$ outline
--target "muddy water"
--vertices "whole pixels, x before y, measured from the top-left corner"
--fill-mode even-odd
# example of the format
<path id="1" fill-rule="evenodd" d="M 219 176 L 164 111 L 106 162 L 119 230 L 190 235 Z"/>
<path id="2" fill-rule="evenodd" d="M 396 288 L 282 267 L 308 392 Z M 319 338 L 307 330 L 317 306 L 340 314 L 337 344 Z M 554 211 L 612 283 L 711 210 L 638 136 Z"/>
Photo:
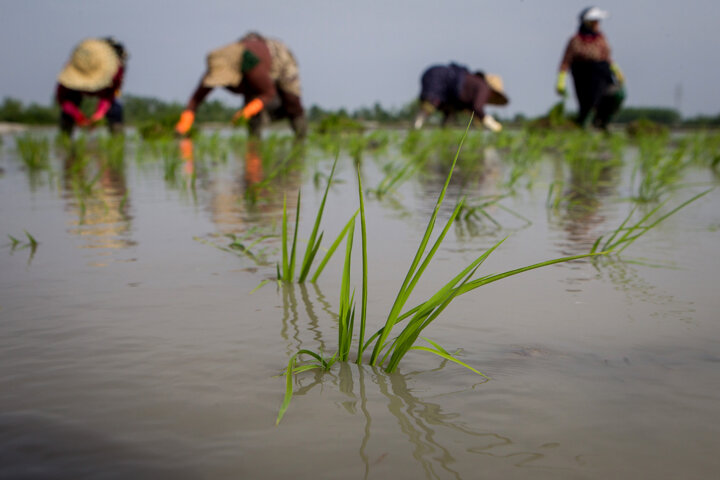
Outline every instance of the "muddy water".
<path id="1" fill-rule="evenodd" d="M 720 299 L 717 286 L 720 257 L 720 188 L 682 211 L 623 253 L 623 261 L 577 262 L 549 267 L 492 284 L 458 299 L 425 334 L 493 378 L 489 381 L 423 352 L 410 352 L 394 375 L 356 364 L 337 365 L 328 374 L 303 373 L 295 385 L 296 394 L 280 427 L 274 425 L 285 382 L 276 376 L 299 347 L 334 352 L 341 263 L 335 258 L 316 284 L 254 287 L 273 276 L 279 241 L 270 238 L 252 247 L 257 259 L 221 250 L 229 241 L 223 234 L 254 237 L 278 231 L 283 189 L 292 197 L 302 187 L 302 216 L 310 219 L 320 202 L 322 185 L 315 187 L 315 172 L 328 173 L 333 156 L 309 149 L 302 165 L 264 190 L 257 202 L 248 201 L 245 191 L 269 173 L 243 150 L 233 150 L 225 160 L 183 163 L 170 176 L 161 161 L 141 161 L 136 145 L 129 140 L 122 165 L 101 171 L 86 196 L 72 179 L 72 158 L 54 149 L 51 170 L 32 174 L 22 167 L 11 136 L 5 136 L 0 163 L 0 235 L 17 237 L 22 244 L 0 248 L 0 478 L 463 478 L 713 478 L 720 469 Z M 617 169 L 582 201 L 550 211 L 545 204 L 551 180 L 573 177 L 550 159 L 534 172 L 532 186 L 501 202 L 506 209 L 490 210 L 499 226 L 483 221 L 457 223 L 417 291 L 416 301 L 505 235 L 510 236 L 482 268 L 487 274 L 563 255 L 586 252 L 596 237 L 617 226 L 630 209 L 630 166 Z M 393 196 L 367 200 L 370 282 L 370 325 L 379 327 L 413 254 L 443 177 L 427 173 L 405 182 Z M 333 238 L 357 206 L 351 159 L 340 157 L 339 183 L 331 190 L 324 229 Z M 452 184 L 451 198 L 463 187 L 471 197 L 499 192 L 506 171 L 500 156 L 486 176 Z M 691 169 L 673 204 L 717 182 L 708 171 Z M 378 185 L 386 153 L 362 161 L 366 187 Z M 22 232 L 30 232 L 40 244 L 33 251 Z M 311 226 L 305 223 L 299 237 L 307 238 Z M 85 166 L 95 179 L 95 160 Z"/>

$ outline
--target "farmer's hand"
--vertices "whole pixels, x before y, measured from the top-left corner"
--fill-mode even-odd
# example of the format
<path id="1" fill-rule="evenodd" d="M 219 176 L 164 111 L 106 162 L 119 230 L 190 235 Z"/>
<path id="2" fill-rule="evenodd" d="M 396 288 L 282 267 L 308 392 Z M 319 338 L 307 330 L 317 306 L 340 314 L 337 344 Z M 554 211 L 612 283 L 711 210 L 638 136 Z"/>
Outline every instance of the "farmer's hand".
<path id="1" fill-rule="evenodd" d="M 500 132 L 502 129 L 502 125 L 497 121 L 490 115 L 486 114 L 483 118 L 482 122 L 485 127 L 494 132 Z"/>
<path id="2" fill-rule="evenodd" d="M 235 126 L 243 126 L 247 124 L 247 119 L 244 115 L 242 109 L 235 112 L 231 120 L 231 124 Z"/>
<path id="3" fill-rule="evenodd" d="M 192 126 L 194 122 L 195 117 L 195 113 L 191 110 L 184 110 L 181 115 L 179 120 L 175 127 L 175 131 L 180 135 L 185 135 L 189 131 Z"/>
<path id="4" fill-rule="evenodd" d="M 238 111 L 233 115 L 232 122 L 234 124 L 238 124 L 242 120 L 247 120 L 261 112 L 265 106 L 262 100 L 257 98 L 250 101 L 243 109 Z"/>
<path id="5" fill-rule="evenodd" d="M 94 114 L 88 119 L 86 124 L 85 126 L 90 130 L 94 129 L 104 118 L 104 114 Z"/>
<path id="6" fill-rule="evenodd" d="M 566 71 L 560 71 L 557 76 L 556 91 L 559 95 L 564 96 L 566 95 L 566 91 L 567 73 Z"/>

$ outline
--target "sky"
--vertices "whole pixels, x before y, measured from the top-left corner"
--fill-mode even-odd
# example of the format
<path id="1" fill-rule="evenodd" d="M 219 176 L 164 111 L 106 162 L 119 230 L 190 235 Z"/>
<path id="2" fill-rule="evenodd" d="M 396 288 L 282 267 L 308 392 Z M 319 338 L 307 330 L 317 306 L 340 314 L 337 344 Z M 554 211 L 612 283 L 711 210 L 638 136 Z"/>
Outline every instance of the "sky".
<path id="1" fill-rule="evenodd" d="M 251 29 L 285 41 L 299 61 L 304 105 L 353 109 L 379 102 L 386 108 L 402 106 L 418 96 L 420 75 L 427 66 L 456 61 L 473 69 L 501 75 L 511 103 L 495 111 L 504 117 L 518 113 L 537 115 L 546 112 L 557 99 L 554 90 L 557 68 L 566 43 L 577 27 L 577 13 L 590 4 L 585 0 L 307 0 L 203 0 L 0 0 L 0 96 L 47 104 L 52 100 L 56 77 L 76 44 L 85 37 L 113 35 L 125 44 L 130 54 L 124 92 L 185 103 L 204 70 L 206 52 L 233 41 Z M 601 24 L 614 56 L 627 78 L 627 106 L 658 106 L 678 108 L 684 116 L 720 114 L 720 36 L 716 31 L 720 22 L 720 2 L 716 0 L 606 0 L 596 4 L 612 15 Z M 241 105 L 241 98 L 215 91 L 210 98 Z"/>

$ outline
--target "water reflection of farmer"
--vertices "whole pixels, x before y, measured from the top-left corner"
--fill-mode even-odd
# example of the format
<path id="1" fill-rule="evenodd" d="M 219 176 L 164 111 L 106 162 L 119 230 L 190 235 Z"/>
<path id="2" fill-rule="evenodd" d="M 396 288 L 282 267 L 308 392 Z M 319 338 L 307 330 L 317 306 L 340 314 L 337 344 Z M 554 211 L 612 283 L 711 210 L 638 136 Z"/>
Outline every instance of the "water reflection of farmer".
<path id="1" fill-rule="evenodd" d="M 566 95 L 567 71 L 571 71 L 579 107 L 577 123 L 585 127 L 591 113 L 594 113 L 593 125 L 605 130 L 611 118 L 618 110 L 624 98 L 624 78 L 618 66 L 612 60 L 609 46 L 599 27 L 600 20 L 607 18 L 608 13 L 596 7 L 583 9 L 579 16 L 580 24 L 578 31 L 569 41 L 563 57 L 557 79 L 556 90 L 560 95 Z"/>
<path id="2" fill-rule="evenodd" d="M 83 40 L 74 50 L 70 59 L 58 76 L 56 99 L 61 108 L 60 127 L 63 132 L 71 136 L 75 126 L 92 128 L 106 117 L 111 133 L 121 133 L 123 124 L 123 109 L 118 100 L 123 80 L 127 55 L 123 45 L 111 37 L 106 38 L 91 38 Z M 80 108 L 84 96 L 93 96 L 98 98 L 96 111 L 87 119 Z"/>
<path id="3" fill-rule="evenodd" d="M 207 70 L 189 101 L 176 126 L 176 132 L 183 135 L 189 131 L 195 119 L 195 112 L 208 94 L 216 87 L 223 87 L 233 93 L 244 95 L 246 105 L 233 116 L 233 121 L 248 121 L 250 135 L 260 136 L 262 125 L 267 121 L 267 117 L 273 119 L 288 118 L 297 137 L 304 137 L 307 130 L 307 124 L 300 98 L 301 90 L 298 65 L 290 50 L 280 41 L 263 37 L 256 33 L 250 33 L 238 41 L 210 52 L 207 57 Z"/>
<path id="4" fill-rule="evenodd" d="M 443 126 L 458 111 L 469 110 L 473 112 L 476 120 L 492 131 L 497 132 L 502 129 L 501 124 L 483 110 L 486 104 L 497 105 L 506 105 L 509 101 L 503 89 L 503 83 L 500 76 L 478 72 L 472 73 L 464 66 L 452 63 L 449 66 L 441 65 L 429 67 L 421 76 L 420 110 L 414 122 L 414 128 L 418 130 L 435 110 L 439 110 L 444 113 Z"/>
<path id="5" fill-rule="evenodd" d="M 67 201 L 67 210 L 78 217 L 72 221 L 71 233 L 85 239 L 83 248 L 98 249 L 123 249 L 136 245 L 130 236 L 132 232 L 130 209 L 124 163 L 113 164 L 98 158 L 95 164 L 87 159 L 72 153 L 64 159 L 64 196 Z"/>

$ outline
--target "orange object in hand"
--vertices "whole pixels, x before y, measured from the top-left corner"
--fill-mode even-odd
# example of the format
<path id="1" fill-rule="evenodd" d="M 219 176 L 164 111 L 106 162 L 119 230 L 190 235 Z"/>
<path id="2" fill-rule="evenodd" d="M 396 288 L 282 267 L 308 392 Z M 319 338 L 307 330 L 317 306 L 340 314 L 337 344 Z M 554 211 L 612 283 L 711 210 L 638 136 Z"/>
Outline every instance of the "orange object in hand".
<path id="1" fill-rule="evenodd" d="M 256 115 L 262 111 L 264 107 L 263 101 L 258 98 L 251 100 L 241 111 L 236 113 L 233 117 L 233 121 L 236 121 L 240 118 L 248 119 Z"/>
<path id="2" fill-rule="evenodd" d="M 191 110 L 183 111 L 177 124 L 176 125 L 175 129 L 178 134 L 183 135 L 187 133 L 193 125 L 195 117 L 195 113 Z"/>

